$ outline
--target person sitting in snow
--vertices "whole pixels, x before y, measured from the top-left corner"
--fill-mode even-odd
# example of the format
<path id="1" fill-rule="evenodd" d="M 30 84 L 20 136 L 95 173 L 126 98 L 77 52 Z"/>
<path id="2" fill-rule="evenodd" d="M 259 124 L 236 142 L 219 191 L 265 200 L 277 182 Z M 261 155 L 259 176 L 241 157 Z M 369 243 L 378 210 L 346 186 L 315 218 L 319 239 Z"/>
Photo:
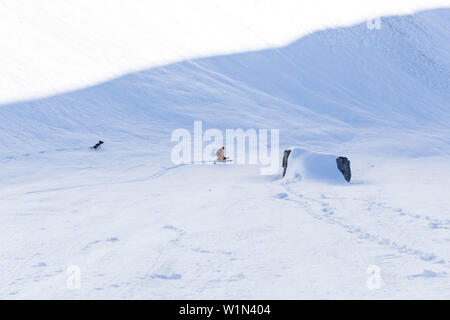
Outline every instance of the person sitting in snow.
<path id="1" fill-rule="evenodd" d="M 225 147 L 223 146 L 216 152 L 217 160 L 217 161 L 221 161 L 222 162 L 226 160 L 227 159 L 224 155 L 224 151 Z"/>

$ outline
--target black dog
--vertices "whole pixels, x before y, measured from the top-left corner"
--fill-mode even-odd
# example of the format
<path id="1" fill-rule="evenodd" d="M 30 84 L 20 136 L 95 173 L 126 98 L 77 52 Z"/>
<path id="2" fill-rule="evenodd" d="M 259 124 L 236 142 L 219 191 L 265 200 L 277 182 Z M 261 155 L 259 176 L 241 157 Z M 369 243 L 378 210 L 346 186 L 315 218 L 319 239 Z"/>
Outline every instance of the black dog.
<path id="1" fill-rule="evenodd" d="M 102 141 L 100 141 L 92 147 L 90 148 L 96 150 L 97 149 L 105 142 Z"/>

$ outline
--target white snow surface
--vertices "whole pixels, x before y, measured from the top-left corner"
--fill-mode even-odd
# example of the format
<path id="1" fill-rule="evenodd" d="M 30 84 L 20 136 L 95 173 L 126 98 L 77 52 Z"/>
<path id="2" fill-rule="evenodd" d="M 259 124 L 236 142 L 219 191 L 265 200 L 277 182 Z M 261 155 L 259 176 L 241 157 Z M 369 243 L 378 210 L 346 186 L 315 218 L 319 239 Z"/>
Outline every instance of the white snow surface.
<path id="1" fill-rule="evenodd" d="M 287 0 L 176 0 L 153 1 L 137 0 L 131 2 L 127 0 L 39 0 L 0 0 L 0 65 L 0 103 L 11 102 L 40 97 L 85 87 L 135 71 L 188 59 L 285 45 L 309 33 L 330 27 L 345 26 L 383 15 L 406 14 L 419 10 L 448 6 L 449 0 L 339 0 L 317 0 L 312 3 L 307 1 Z"/>
<path id="2" fill-rule="evenodd" d="M 338 169 L 336 160 L 339 156 L 330 154 L 314 152 L 299 148 L 292 148 L 288 160 L 288 167 L 286 171 L 285 179 L 289 182 L 294 182 L 306 179 L 309 180 L 315 180 L 330 183 L 346 183 L 344 177 Z"/>
<path id="3" fill-rule="evenodd" d="M 446 1 L 369 1 L 366 7 L 347 0 L 342 6 L 321 0 L 307 7 L 303 2 L 243 1 L 171 2 L 126 3 L 119 1 L 62 1 L 54 2 L 0 1 L 0 33 L 5 41 L 0 44 L 0 187 L 0 298 L 137 299 L 298 299 L 450 298 L 450 129 L 450 56 L 450 10 Z M 296 145 L 291 162 L 305 178 L 260 175 L 259 166 L 203 163 L 176 166 L 170 161 L 171 133 L 176 128 L 192 129 L 194 120 L 202 120 L 204 128 L 279 128 L 281 150 Z M 325 167 L 338 156 L 348 156 L 352 167 L 352 181 L 336 183 Z M 81 268 L 80 289 L 67 287 L 69 266 Z M 381 17 L 381 29 L 368 29 L 365 19 L 383 14 L 407 14 Z M 380 287 L 371 288 L 369 271 L 375 265 L 381 271 Z M 100 139 L 106 142 L 101 150 L 94 152 L 88 148 Z M 17 37 L 11 35 L 4 26 L 18 31 Z M 436 5 L 442 8 L 414 11 Z"/>

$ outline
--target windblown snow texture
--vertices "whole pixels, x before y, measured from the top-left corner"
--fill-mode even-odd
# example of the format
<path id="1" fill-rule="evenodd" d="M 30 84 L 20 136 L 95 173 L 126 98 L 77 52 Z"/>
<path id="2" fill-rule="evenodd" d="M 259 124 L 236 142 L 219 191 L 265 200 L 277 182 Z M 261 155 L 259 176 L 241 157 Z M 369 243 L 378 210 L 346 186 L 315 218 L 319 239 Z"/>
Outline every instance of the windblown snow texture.
<path id="1" fill-rule="evenodd" d="M 215 299 L 376 298 L 448 298 L 450 294 L 450 233 L 449 199 L 450 163 L 449 132 L 450 9 L 438 9 L 402 16 L 382 17 L 380 29 L 369 29 L 365 23 L 314 32 L 283 47 L 188 59 L 135 72 L 95 85 L 37 99 L 0 105 L 0 298 L 28 298 Z M 203 120 L 203 128 L 280 128 L 281 151 L 293 145 L 286 176 L 260 176 L 258 166 L 198 164 L 174 165 L 170 162 L 171 132 L 178 127 L 192 130 L 193 120 Z M 340 155 L 351 159 L 352 180 L 348 185 L 335 162 Z M 23 52 L 2 49 L 1 61 L 21 68 Z M 80 289 L 72 289 L 67 285 L 72 265 L 80 269 Z M 25 24 L 41 21 L 35 32 L 54 34 L 48 19 L 24 19 Z M 380 268 L 380 286 L 375 289 L 367 285 L 374 265 Z M 86 22 L 75 26 L 91 27 L 94 36 L 104 27 L 85 14 Z M 74 60 L 57 50 L 40 59 L 43 64 L 52 59 Z M 49 49 L 44 38 L 20 37 L 21 41 L 41 41 L 40 51 Z M 88 148 L 101 138 L 107 147 L 97 153 Z M 136 36 L 161 31 L 136 27 Z M 165 48 L 164 36 L 158 44 L 143 42 L 154 49 Z M 104 54 L 106 65 L 111 46 L 97 47 Z M 16 80 L 0 73 L 0 85 Z M 114 43 L 119 51 L 120 27 Z M 74 34 L 66 33 L 64 39 L 77 39 Z M 74 40 L 67 45 L 75 47 L 80 43 Z"/>
<path id="2" fill-rule="evenodd" d="M 42 149 L 63 148 L 68 145 L 81 146 L 100 137 L 108 141 L 110 147 L 125 149 L 141 146 L 154 149 L 177 128 L 192 128 L 193 120 L 203 120 L 205 128 L 281 128 L 280 139 L 285 146 L 302 144 L 310 149 L 349 155 L 353 152 L 359 152 L 390 155 L 431 155 L 448 153 L 448 128 L 450 91 L 448 79 L 449 73 L 448 9 L 439 9 L 408 16 L 382 18 L 382 29 L 368 29 L 366 23 L 350 27 L 322 31 L 306 36 L 283 48 L 195 59 L 133 73 L 95 86 L 42 99 L 0 106 L 1 133 L 0 137 L 1 153 L 8 155 L 20 152 L 38 152 Z M 163 149 L 168 155 L 171 147 L 168 142 Z"/>

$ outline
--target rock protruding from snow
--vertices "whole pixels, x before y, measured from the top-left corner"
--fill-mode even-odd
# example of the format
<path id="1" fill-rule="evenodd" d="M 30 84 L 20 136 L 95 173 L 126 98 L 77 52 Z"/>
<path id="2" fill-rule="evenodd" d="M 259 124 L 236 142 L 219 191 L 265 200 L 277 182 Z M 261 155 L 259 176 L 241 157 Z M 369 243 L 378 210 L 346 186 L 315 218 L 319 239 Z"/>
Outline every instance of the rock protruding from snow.
<path id="1" fill-rule="evenodd" d="M 339 170 L 344 176 L 345 180 L 348 182 L 350 182 L 351 177 L 351 173 L 350 162 L 347 157 L 338 157 L 336 160 L 337 166 Z"/>
<path id="2" fill-rule="evenodd" d="M 337 162 L 340 157 L 335 155 L 322 153 L 318 153 L 299 148 L 292 148 L 289 158 L 289 165 L 285 176 L 288 181 L 291 182 L 303 180 L 314 180 L 331 183 L 345 183 L 350 173 L 350 163 L 347 158 L 348 164 L 348 172 L 345 174 L 338 169 Z"/>
<path id="3" fill-rule="evenodd" d="M 282 162 L 283 172 L 283 177 L 285 177 L 288 164 L 288 159 L 291 152 L 291 150 L 285 150 L 284 153 Z"/>

